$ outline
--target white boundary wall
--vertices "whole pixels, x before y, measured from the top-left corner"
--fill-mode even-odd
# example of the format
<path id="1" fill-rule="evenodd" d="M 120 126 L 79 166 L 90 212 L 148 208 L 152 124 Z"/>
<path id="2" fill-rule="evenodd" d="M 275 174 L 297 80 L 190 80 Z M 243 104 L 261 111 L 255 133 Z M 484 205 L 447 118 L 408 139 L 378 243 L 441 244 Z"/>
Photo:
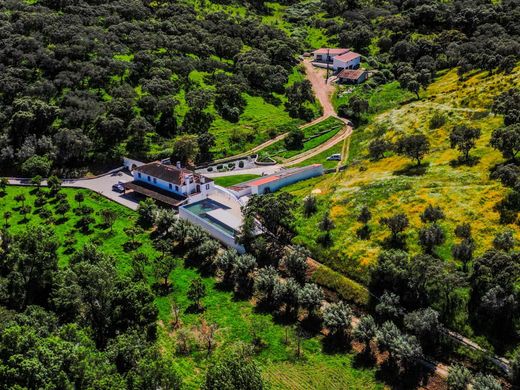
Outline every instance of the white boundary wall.
<path id="1" fill-rule="evenodd" d="M 202 228 L 210 235 L 221 242 L 225 245 L 232 248 L 236 249 L 238 253 L 242 254 L 245 253 L 245 248 L 241 245 L 236 243 L 234 237 L 227 234 L 218 229 L 211 224 L 196 215 L 185 209 L 182 205 L 179 209 L 179 217 L 185 219 Z"/>

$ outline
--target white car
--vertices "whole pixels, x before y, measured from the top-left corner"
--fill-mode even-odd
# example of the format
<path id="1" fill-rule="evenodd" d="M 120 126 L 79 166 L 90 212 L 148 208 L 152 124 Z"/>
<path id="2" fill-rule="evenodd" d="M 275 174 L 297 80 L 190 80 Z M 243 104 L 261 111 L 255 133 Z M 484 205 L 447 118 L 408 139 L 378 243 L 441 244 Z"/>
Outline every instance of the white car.
<path id="1" fill-rule="evenodd" d="M 340 161 L 341 159 L 341 154 L 337 153 L 339 154 L 334 154 L 328 157 L 327 158 L 328 161 Z"/>

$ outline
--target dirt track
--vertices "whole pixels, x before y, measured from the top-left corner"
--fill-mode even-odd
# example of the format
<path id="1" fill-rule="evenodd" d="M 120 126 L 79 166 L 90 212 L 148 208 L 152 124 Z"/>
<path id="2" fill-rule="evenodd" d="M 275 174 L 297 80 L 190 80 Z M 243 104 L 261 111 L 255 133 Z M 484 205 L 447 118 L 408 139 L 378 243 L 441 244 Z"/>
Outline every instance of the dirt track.
<path id="1" fill-rule="evenodd" d="M 320 68 L 315 68 L 308 58 L 302 62 L 308 79 L 311 82 L 313 91 L 315 96 L 318 100 L 322 108 L 322 115 L 310 122 L 301 125 L 300 128 L 304 128 L 313 125 L 333 116 L 345 122 L 347 127 L 343 129 L 331 139 L 318 147 L 293 157 L 282 164 L 285 165 L 292 165 L 297 164 L 305 160 L 318 154 L 340 142 L 350 135 L 352 131 L 347 121 L 337 116 L 331 101 L 332 95 L 334 92 L 334 85 L 325 82 L 325 70 Z M 285 138 L 288 133 L 283 133 L 274 138 L 267 141 L 245 152 L 227 158 L 216 160 L 215 163 L 226 161 L 230 159 L 254 154 L 263 149 Z"/>

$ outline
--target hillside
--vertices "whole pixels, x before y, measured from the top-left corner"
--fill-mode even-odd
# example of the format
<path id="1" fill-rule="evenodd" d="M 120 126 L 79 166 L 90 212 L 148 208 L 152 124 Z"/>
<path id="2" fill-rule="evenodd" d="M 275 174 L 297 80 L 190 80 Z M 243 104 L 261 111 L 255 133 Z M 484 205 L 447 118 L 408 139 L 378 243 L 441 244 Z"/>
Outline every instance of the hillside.
<path id="1" fill-rule="evenodd" d="M 131 339 L 142 351 L 160 351 L 153 359 L 163 362 L 161 368 L 148 369 L 159 380 L 167 375 L 180 378 L 182 389 L 199 389 L 203 381 L 208 366 L 219 360 L 235 344 L 252 345 L 260 340 L 261 345 L 255 348 L 254 359 L 258 363 L 267 384 L 277 389 L 341 389 L 351 386 L 367 389 L 382 389 L 383 385 L 376 379 L 374 369 L 357 369 L 354 353 L 330 354 L 322 351 L 323 334 L 309 334 L 302 342 L 300 359 L 296 357 L 296 332 L 293 325 L 277 321 L 275 316 L 257 309 L 253 304 L 254 300 L 242 299 L 222 286 L 214 277 L 196 269 L 190 261 L 178 258 L 167 272 L 171 286 L 165 294 L 158 290 L 160 253 L 156 247 L 153 232 L 137 229 L 137 247 L 128 248 L 131 229 L 138 225 L 138 214 L 91 191 L 62 188 L 59 202 L 45 190 L 38 191 L 31 187 L 8 187 L 6 192 L 1 194 L 0 214 L 4 218 L 2 224 L 14 240 L 27 232 L 38 232 L 48 225 L 56 246 L 54 275 L 38 275 L 39 280 L 49 278 L 54 289 L 62 274 L 68 272 L 85 253 L 83 249 L 84 244 L 92 251 L 94 247 L 107 258 L 104 264 L 112 272 L 86 276 L 88 283 L 93 285 L 102 279 L 104 288 L 92 293 L 97 296 L 106 292 L 115 273 L 131 288 L 140 287 L 139 296 L 150 297 L 148 312 L 142 312 L 142 317 L 153 316 L 153 326 L 157 328 L 157 337 L 147 341 Z M 52 368 L 39 367 L 33 378 L 13 363 L 9 372 L 0 374 L 3 383 L 31 383 L 40 387 L 46 384 L 52 388 L 55 372 L 68 373 L 75 370 L 60 360 L 58 349 L 68 347 L 69 340 L 63 329 L 73 325 L 60 323 L 54 331 L 40 330 L 37 336 L 32 334 L 33 328 L 25 322 L 23 331 L 33 337 L 17 347 L 19 362 L 28 362 L 35 354 L 40 359 L 53 360 Z M 96 347 L 89 336 L 85 335 L 80 342 L 63 360 L 72 359 L 85 366 L 71 379 L 88 383 L 92 380 L 104 381 L 105 385 L 98 385 L 103 389 L 124 389 L 137 388 L 120 381 L 123 376 L 131 384 L 132 371 L 117 374 L 111 353 Z M 16 317 L 15 311 L 0 306 L 0 358 L 8 360 L 12 355 L 2 331 L 8 327 L 11 337 L 23 338 L 12 322 Z M 200 313 L 191 311 L 187 292 L 192 281 L 201 276 L 208 293 L 203 299 L 204 310 Z M 216 327 L 214 352 L 208 358 L 201 334 L 201 320 Z M 81 223 L 82 217 L 79 211 L 78 194 L 84 197 L 82 204 L 92 218 L 83 230 Z M 109 229 L 100 214 L 108 209 L 118 215 Z M 40 310 L 51 318 L 56 314 L 44 300 Z M 49 349 L 57 353 L 50 358 L 40 348 L 52 339 Z M 179 306 L 179 324 L 174 326 L 173 303 Z M 95 321 L 75 319 L 82 326 L 96 328 Z M 180 351 L 182 335 L 187 338 L 188 352 Z M 143 355 L 128 355 L 127 360 L 143 362 Z M 59 210 L 62 203 L 72 206 L 64 213 Z M 126 309 L 135 301 L 125 295 Z M 144 257 L 144 263 L 137 267 L 137 254 Z M 22 214 L 22 203 L 30 208 L 29 214 Z M 109 302 L 103 301 L 99 310 L 108 310 Z M 5 295 L 1 295 L 2 302 L 13 302 Z M 95 256 L 91 252 L 89 259 L 93 267 Z M 136 278 L 137 272 L 142 272 L 143 278 Z M 121 330 L 124 338 L 130 331 Z M 0 279 L 2 283 L 8 278 L 2 275 Z M 9 290 L 11 299 L 16 293 Z M 2 361 L 0 368 L 8 367 Z M 124 317 L 130 314 L 117 312 Z M 172 390 L 180 387 L 168 386 Z M 0 243 L 4 244 L 2 233 Z"/>
<path id="2" fill-rule="evenodd" d="M 504 160 L 500 152 L 490 147 L 489 142 L 492 131 L 503 125 L 503 117 L 491 114 L 489 110 L 494 99 L 503 91 L 520 83 L 520 68 L 510 75 L 490 75 L 486 72 L 475 72 L 464 81 L 459 81 L 456 70 L 446 72 L 430 85 L 418 101 L 413 101 L 375 115 L 368 124 L 361 126 L 354 131 L 348 169 L 343 172 L 293 185 L 287 191 L 302 199 L 312 193 L 318 198 L 318 213 L 308 218 L 299 213 L 296 224 L 298 235 L 294 241 L 306 245 L 319 260 L 353 279 L 368 285 L 371 279 L 370 272 L 376 267 L 378 255 L 386 248 L 390 231 L 380 223 L 380 219 L 402 212 L 408 216 L 410 226 L 404 232 L 405 246 L 412 257 L 423 252 L 419 244 L 419 229 L 424 226 L 419 217 L 428 205 L 440 206 L 446 218 L 438 222 L 447 238 L 433 253 L 446 261 L 453 261 L 452 246 L 459 241 L 454 232 L 456 226 L 466 222 L 470 224 L 475 242 L 475 258 L 491 248 L 495 235 L 508 229 L 513 230 L 517 240 L 520 230 L 517 224 L 502 225 L 495 206 L 510 191 L 498 181 L 490 179 L 490 170 Z M 370 160 L 367 149 L 371 140 L 380 137 L 393 141 L 403 135 L 417 132 L 426 134 L 431 144 L 431 152 L 425 156 L 423 168 L 417 171 L 410 160 L 391 152 L 378 162 Z M 454 126 L 462 123 L 480 129 L 482 134 L 471 154 L 479 159 L 474 166 L 453 164 L 460 152 L 450 148 L 449 133 Z M 335 225 L 332 234 L 333 244 L 328 248 L 317 243 L 321 233 L 316 227 L 324 214 L 329 211 Z M 363 226 L 357 219 L 363 206 L 367 206 L 373 216 L 369 224 L 371 232 L 369 239 L 359 239 L 357 231 Z M 466 314 L 452 320 L 452 325 L 469 334 L 474 334 L 467 324 Z M 440 113 L 446 118 L 445 125 L 431 130 L 430 121 L 433 115 Z"/>
<path id="3" fill-rule="evenodd" d="M 304 78 L 298 67 L 297 54 L 302 51 L 299 39 L 291 37 L 283 30 L 262 23 L 262 18 L 252 6 L 247 13 L 234 14 L 231 10 L 205 9 L 189 3 L 109 1 L 99 5 L 97 1 L 55 2 L 50 0 L 30 1 L 15 0 L 0 3 L 0 29 L 4 32 L 0 39 L 0 171 L 4 174 L 30 176 L 55 173 L 64 176 L 77 176 L 119 164 L 121 157 L 127 155 L 147 160 L 178 155 L 175 140 L 188 138 L 198 151 L 190 156 L 190 162 L 201 162 L 243 151 L 319 114 L 319 106 L 309 98 L 301 102 L 291 111 L 285 104 L 294 105 L 286 96 L 291 87 L 298 89 Z"/>

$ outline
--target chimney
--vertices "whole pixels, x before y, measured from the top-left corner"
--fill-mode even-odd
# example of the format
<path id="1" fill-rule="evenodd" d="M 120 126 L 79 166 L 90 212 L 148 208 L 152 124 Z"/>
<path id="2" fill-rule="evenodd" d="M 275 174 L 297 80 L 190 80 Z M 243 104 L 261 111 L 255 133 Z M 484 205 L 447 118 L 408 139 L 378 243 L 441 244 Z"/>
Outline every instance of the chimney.
<path id="1" fill-rule="evenodd" d="M 189 196 L 191 192 L 190 191 L 190 185 L 189 174 L 185 174 L 184 177 L 184 179 L 186 187 L 186 192 L 188 196 Z"/>

